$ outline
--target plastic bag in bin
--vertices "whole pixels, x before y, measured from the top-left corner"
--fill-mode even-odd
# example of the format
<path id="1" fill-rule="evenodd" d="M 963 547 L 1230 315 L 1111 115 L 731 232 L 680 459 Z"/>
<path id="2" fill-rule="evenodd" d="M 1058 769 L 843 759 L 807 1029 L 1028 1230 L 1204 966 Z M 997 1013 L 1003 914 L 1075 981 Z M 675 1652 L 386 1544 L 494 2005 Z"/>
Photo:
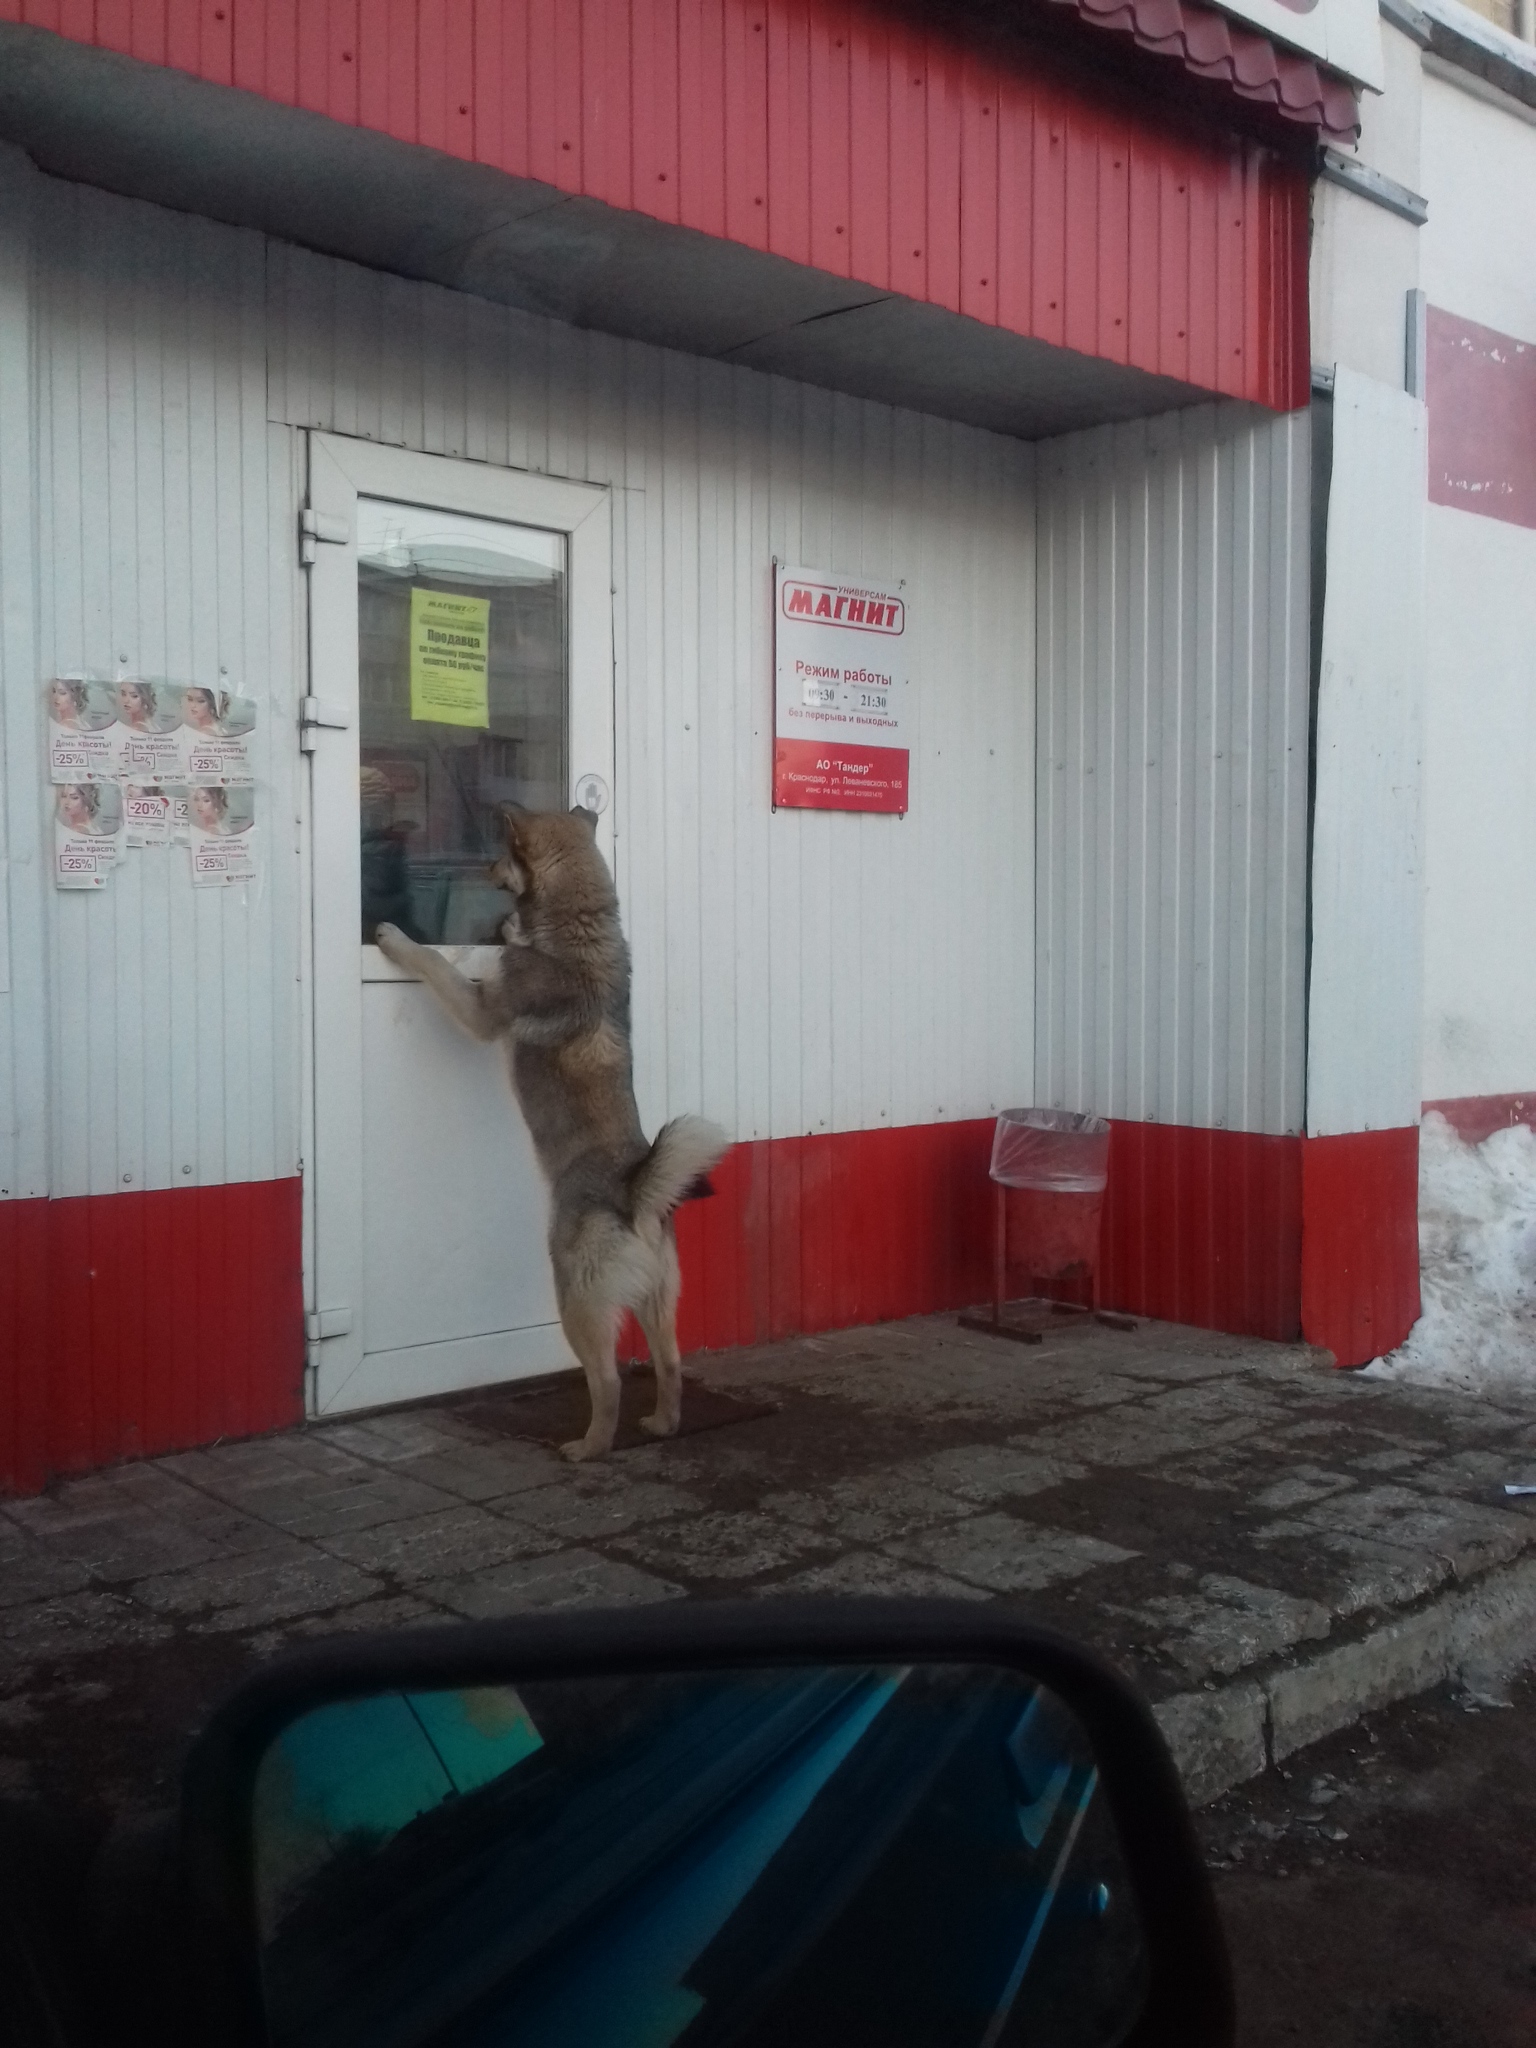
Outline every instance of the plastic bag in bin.
<path id="1" fill-rule="evenodd" d="M 1003 1111 L 997 1119 L 990 1169 L 991 1177 L 1003 1186 L 1054 1194 L 1100 1194 L 1106 1186 L 1110 1128 L 1107 1120 L 1083 1113 L 1047 1108 L 1017 1108 Z"/>

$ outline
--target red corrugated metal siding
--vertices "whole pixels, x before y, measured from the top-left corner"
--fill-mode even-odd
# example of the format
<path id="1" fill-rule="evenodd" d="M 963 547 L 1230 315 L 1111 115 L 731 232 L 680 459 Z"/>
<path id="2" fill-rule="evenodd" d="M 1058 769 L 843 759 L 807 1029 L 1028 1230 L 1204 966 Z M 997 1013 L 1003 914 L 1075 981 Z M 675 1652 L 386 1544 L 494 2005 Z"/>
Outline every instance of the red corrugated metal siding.
<path id="1" fill-rule="evenodd" d="M 1034 337 L 1288 411 L 1308 402 L 1307 170 L 1258 142 L 1212 134 L 1092 91 L 1039 61 L 1005 63 L 873 7 L 806 0 L 504 0 L 228 0 L 0 0 L 0 19 L 25 22 L 668 221 L 729 239 Z"/>
<path id="2" fill-rule="evenodd" d="M 1308 1340 L 1332 1350 L 1340 1366 L 1360 1366 L 1403 1343 L 1421 1311 L 1418 1240 L 1418 1129 L 1410 1127 L 1306 1139 L 1302 1157 L 1303 1230 L 1301 1252 L 1302 1328 Z"/>
<path id="3" fill-rule="evenodd" d="M 989 1119 L 735 1146 L 714 1177 L 715 1199 L 684 1206 L 677 1223 L 685 1278 L 680 1333 L 685 1349 L 719 1348 L 965 1306 L 988 1297 L 991 1283 L 992 1195 L 987 1173 L 994 1122 Z M 1301 1329 L 1302 1140 L 1293 1138 L 1115 1122 L 1101 1246 L 1102 1296 L 1107 1306 L 1209 1328 L 1293 1341 Z"/>
<path id="4" fill-rule="evenodd" d="M 963 1306 L 986 1295 L 990 1282 L 990 1184 L 987 1173 L 994 1124 L 990 1119 L 736 1145 L 713 1177 L 715 1198 L 686 1205 L 677 1218 L 685 1284 L 678 1332 L 684 1349 L 720 1348 Z"/>
<path id="5" fill-rule="evenodd" d="M 1201 1327 L 1292 1342 L 1300 1333 L 1334 1351 L 1341 1365 L 1359 1365 L 1403 1340 L 1418 1314 L 1417 1130 L 1313 1139 L 1114 1121 L 1101 1246 L 1101 1296 L 1107 1306 Z M 739 1170 L 742 1152 L 754 1155 L 752 1171 L 779 1188 L 790 1227 L 778 1235 L 767 1321 L 688 1325 L 690 1344 L 726 1344 L 956 1307 L 985 1296 L 989 1285 L 990 1195 L 986 1174 L 992 1124 L 988 1121 L 738 1148 L 728 1164 Z M 730 1201 L 684 1211 L 683 1239 L 697 1308 L 722 1301 L 715 1284 L 722 1241 L 732 1239 Z M 691 1220 L 712 1207 L 711 1241 L 689 1235 Z M 732 1248 L 738 1276 L 754 1238 L 743 1229 Z M 818 1290 L 817 1270 L 839 1276 Z"/>
<path id="6" fill-rule="evenodd" d="M 298 1181 L 0 1205 L 0 1485 L 33 1491 L 51 1474 L 293 1424 L 303 1412 L 300 1193 Z M 1115 1122 L 1101 1252 L 1102 1300 L 1129 1312 L 1284 1341 L 1304 1332 L 1347 1364 L 1359 1364 L 1400 1342 L 1417 1315 L 1416 1130 L 1309 1140 Z M 685 1350 L 720 1348 L 958 1308 L 989 1294 L 992 1221 L 991 1119 L 737 1145 L 720 1165 L 714 1199 L 685 1205 L 678 1218 L 685 1281 L 679 1333 Z"/>
<path id="7" fill-rule="evenodd" d="M 1114 1120 L 1101 1249 L 1101 1297 L 1106 1305 L 1180 1323 L 1284 1341 L 1296 1339 L 1301 1327 L 1302 1140 L 1295 1138 Z"/>
<path id="8" fill-rule="evenodd" d="M 0 1204 L 0 1485 L 31 1491 L 55 1474 L 279 1427 L 301 1419 L 304 1352 L 301 1268 L 301 1183 L 295 1180 Z"/>
<path id="9" fill-rule="evenodd" d="M 30 1492 L 42 1485 L 47 1473 L 47 1408 L 52 1389 L 49 1371 L 48 1214 L 50 1203 L 38 1200 L 16 1200 L 0 1205 L 0 1488 Z"/>

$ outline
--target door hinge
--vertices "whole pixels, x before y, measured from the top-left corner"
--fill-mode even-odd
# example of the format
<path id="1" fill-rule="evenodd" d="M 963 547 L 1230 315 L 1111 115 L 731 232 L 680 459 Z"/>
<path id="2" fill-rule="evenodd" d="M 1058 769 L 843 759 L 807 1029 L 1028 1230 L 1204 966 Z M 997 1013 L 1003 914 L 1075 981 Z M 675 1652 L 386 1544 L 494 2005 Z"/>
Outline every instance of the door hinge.
<path id="1" fill-rule="evenodd" d="M 346 518 L 320 513 L 306 507 L 300 514 L 300 561 L 303 566 L 310 566 L 315 562 L 319 545 L 324 544 L 346 546 L 351 538 L 350 522 Z"/>
<path id="2" fill-rule="evenodd" d="M 333 700 L 325 700 L 308 694 L 300 701 L 300 750 L 306 752 L 314 752 L 316 744 L 316 734 L 321 730 L 347 730 L 352 723 L 346 706 Z"/>
<path id="3" fill-rule="evenodd" d="M 352 1326 L 352 1312 L 349 1306 L 340 1306 L 307 1313 L 305 1319 L 306 1338 L 311 1343 L 349 1334 Z"/>

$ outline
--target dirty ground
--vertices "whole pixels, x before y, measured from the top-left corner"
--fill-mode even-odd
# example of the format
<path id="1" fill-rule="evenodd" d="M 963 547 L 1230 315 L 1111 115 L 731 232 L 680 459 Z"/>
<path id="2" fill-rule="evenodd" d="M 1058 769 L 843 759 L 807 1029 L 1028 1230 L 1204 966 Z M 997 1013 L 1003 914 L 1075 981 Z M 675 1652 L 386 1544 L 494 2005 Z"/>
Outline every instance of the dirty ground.
<path id="1" fill-rule="evenodd" d="M 1503 1647 L 1536 1619 L 1536 1501 L 1506 1498 L 1503 1481 L 1536 1478 L 1536 1405 L 1411 1389 L 1332 1372 L 1311 1351 L 1148 1323 L 1128 1332 L 1068 1325 L 1037 1350 L 974 1334 L 938 1317 L 691 1361 L 692 1371 L 771 1412 L 576 1470 L 522 1436 L 516 1388 L 169 1457 L 58 1485 L 42 1498 L 0 1503 L 0 1797 L 66 1814 L 83 1851 L 115 1817 L 170 1803 L 184 1746 L 211 1705 L 261 1658 L 324 1633 L 565 1606 L 792 1593 L 929 1593 L 996 1601 L 1096 1644 L 1155 1701 L 1198 1799 L 1250 1778 L 1254 1810 L 1313 1762 L 1288 1753 L 1400 1695 Z M 1343 1931 L 1379 1923 L 1319 1830 L 1283 1880 L 1245 1835 L 1221 1880 L 1244 1971 L 1273 1985 L 1247 2039 L 1282 2040 L 1277 2013 L 1343 2048 L 1440 2048 L 1433 2009 L 1407 1988 L 1399 2033 L 1321 2032 L 1303 1952 L 1364 1953 Z M 1431 1941 L 1426 1877 L 1407 1805 L 1382 1838 L 1398 1916 L 1447 1974 L 1461 1966 Z M 1318 1902 L 1290 1922 L 1250 1910 L 1263 1885 Z M 1518 1860 L 1503 1864 L 1517 1899 L 1533 1896 Z M 1528 1725 L 1490 1712 L 1453 1730 Z"/>
<path id="2" fill-rule="evenodd" d="M 1445 1685 L 1310 1748 L 1202 1811 L 1198 1828 L 1211 1863 L 1237 1977 L 1241 2048 L 1481 2048 L 1526 2048 L 1536 2037 L 1536 1679 L 1526 1676 L 1509 1685 L 1502 1708 Z"/>

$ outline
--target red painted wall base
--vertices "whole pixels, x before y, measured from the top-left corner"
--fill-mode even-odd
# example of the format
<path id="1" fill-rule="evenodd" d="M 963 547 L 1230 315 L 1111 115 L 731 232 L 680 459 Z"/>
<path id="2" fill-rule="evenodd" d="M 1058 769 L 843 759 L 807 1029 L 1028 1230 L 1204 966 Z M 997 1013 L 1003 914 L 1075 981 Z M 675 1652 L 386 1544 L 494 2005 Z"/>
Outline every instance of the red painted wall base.
<path id="1" fill-rule="evenodd" d="M 990 1288 L 991 1189 L 987 1174 L 994 1120 L 981 1120 L 737 1144 L 712 1176 L 716 1196 L 684 1206 L 677 1219 L 685 1281 L 678 1333 L 684 1349 L 726 1347 L 958 1307 L 983 1298 Z"/>
<path id="2" fill-rule="evenodd" d="M 1185 1324 L 1284 1341 L 1294 1340 L 1300 1332 L 1301 1141 L 1296 1138 L 1142 1123 L 1114 1122 L 1103 1238 L 1101 1295 L 1107 1305 Z"/>
<path id="3" fill-rule="evenodd" d="M 1307 1139 L 1302 1154 L 1303 1228 L 1301 1266 L 1302 1328 L 1308 1340 L 1332 1350 L 1340 1366 L 1362 1366 L 1404 1341 L 1420 1313 L 1418 1238 L 1418 1128 L 1412 1127 Z"/>
<path id="4" fill-rule="evenodd" d="M 0 1204 L 0 1486 L 33 1492 L 54 1475 L 287 1425 L 302 1419 L 304 1357 L 300 1181 L 296 1180 Z"/>
<path id="5" fill-rule="evenodd" d="M 1417 1131 L 1309 1139 L 1116 1121 L 1100 1248 L 1100 1293 L 1104 1305 L 1195 1326 L 1290 1342 L 1302 1335 L 1334 1352 L 1340 1365 L 1361 1365 L 1402 1341 L 1418 1314 Z M 685 1285 L 679 1332 L 685 1349 L 726 1346 L 964 1306 L 989 1294 L 988 1120 L 737 1146 L 715 1175 L 716 1198 L 687 1206 L 678 1217 Z"/>
<path id="6" fill-rule="evenodd" d="M 0 1205 L 0 1486 L 33 1491 L 52 1475 L 283 1426 L 301 1419 L 303 1360 L 300 1183 L 296 1181 Z M 1415 1130 L 1313 1140 L 1115 1122 L 1099 1259 L 1103 1304 L 1196 1326 L 1282 1340 L 1304 1334 L 1354 1366 L 1400 1342 L 1418 1313 Z M 736 1145 L 714 1175 L 715 1197 L 684 1206 L 677 1225 L 685 1275 L 679 1333 L 685 1350 L 722 1348 L 963 1307 L 989 1298 L 992 1220 L 989 1119 Z"/>
<path id="7" fill-rule="evenodd" d="M 685 1206 L 677 1219 L 685 1281 L 679 1333 L 685 1349 L 727 1346 L 965 1306 L 989 1297 L 991 1222 L 988 1164 L 994 1121 L 987 1120 L 737 1145 L 714 1176 L 715 1198 Z M 1113 1131 L 1101 1250 L 1101 1296 L 1105 1305 L 1216 1329 L 1290 1340 L 1300 1332 L 1301 1140 L 1116 1122 Z"/>
<path id="8" fill-rule="evenodd" d="M 1497 1130 L 1519 1125 L 1536 1128 L 1536 1088 L 1521 1093 L 1442 1099 L 1423 1103 L 1423 1111 L 1441 1113 L 1467 1144 L 1480 1144 Z"/>

